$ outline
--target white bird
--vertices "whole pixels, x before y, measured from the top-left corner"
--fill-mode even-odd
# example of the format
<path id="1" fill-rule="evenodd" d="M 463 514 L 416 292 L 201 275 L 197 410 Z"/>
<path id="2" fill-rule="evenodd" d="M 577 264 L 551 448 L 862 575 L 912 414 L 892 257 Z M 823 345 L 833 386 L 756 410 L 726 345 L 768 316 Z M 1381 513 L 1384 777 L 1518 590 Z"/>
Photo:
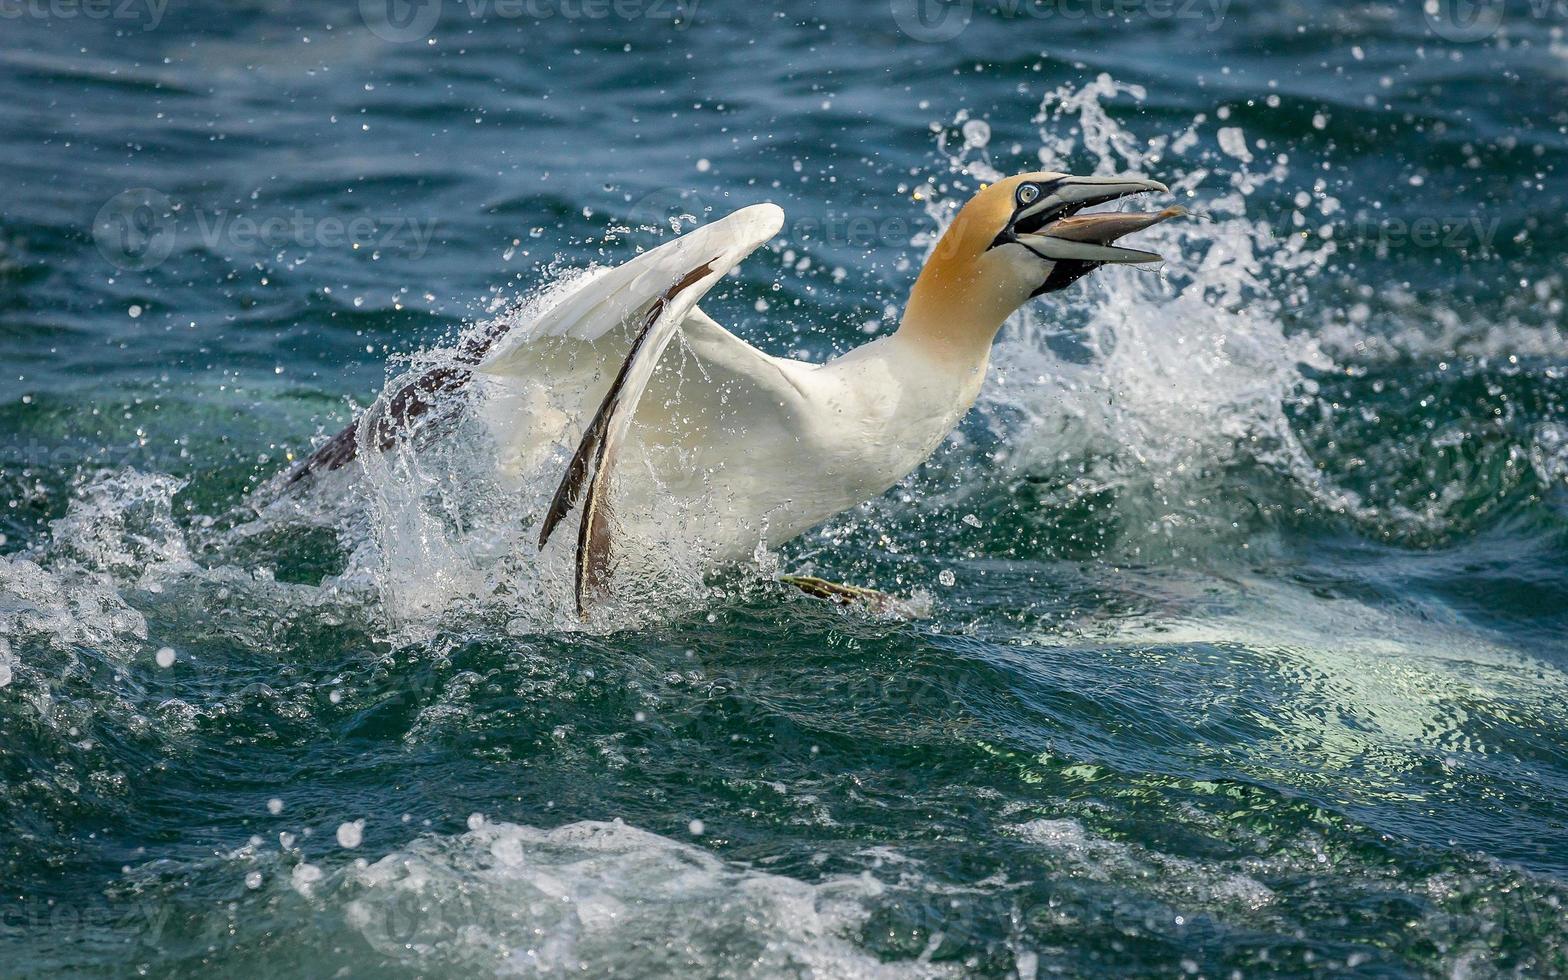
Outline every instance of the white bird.
<path id="1" fill-rule="evenodd" d="M 576 446 L 540 523 L 539 546 L 576 512 L 575 597 L 581 615 L 604 593 L 625 550 L 676 536 L 711 562 L 732 561 L 784 542 L 849 508 L 881 494 L 921 464 L 969 411 L 982 387 L 993 339 L 1006 319 L 1031 298 L 1063 288 L 1103 264 L 1155 262 L 1161 256 L 1109 244 L 1124 235 L 1184 212 L 1079 214 L 1080 209 L 1144 192 L 1169 190 L 1157 181 L 1131 177 L 1080 177 L 1042 171 L 1011 177 L 983 189 L 958 212 L 915 282 L 897 331 L 821 364 L 770 356 L 725 330 L 696 305 L 723 276 L 781 229 L 784 213 L 772 203 L 748 207 L 582 281 L 532 320 L 505 324 L 460 352 L 464 365 L 432 371 L 387 399 L 296 467 L 285 482 L 345 464 L 368 439 L 379 452 L 395 442 L 397 429 L 482 373 L 497 382 L 483 410 L 497 447 L 499 471 L 516 480 L 562 458 L 562 448 Z"/>

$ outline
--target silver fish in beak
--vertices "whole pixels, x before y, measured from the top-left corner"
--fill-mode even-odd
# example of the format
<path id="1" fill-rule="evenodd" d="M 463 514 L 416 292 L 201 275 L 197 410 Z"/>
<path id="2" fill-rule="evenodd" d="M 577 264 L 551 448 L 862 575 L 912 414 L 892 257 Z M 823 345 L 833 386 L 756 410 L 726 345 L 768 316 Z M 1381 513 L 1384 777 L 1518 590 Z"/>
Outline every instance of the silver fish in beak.
<path id="1" fill-rule="evenodd" d="M 1116 239 L 1188 212 L 1177 205 L 1152 213 L 1114 213 L 1080 214 L 1083 209 L 1145 192 L 1169 193 L 1168 187 L 1159 181 L 1132 177 L 1083 177 L 1063 175 L 1049 179 L 1025 182 L 1015 191 L 1014 214 L 990 247 L 1015 245 L 1023 248 L 1045 263 L 1044 278 L 1034 296 L 1059 290 L 1102 265 L 1158 262 L 1163 258 L 1156 253 L 1113 245 Z"/>

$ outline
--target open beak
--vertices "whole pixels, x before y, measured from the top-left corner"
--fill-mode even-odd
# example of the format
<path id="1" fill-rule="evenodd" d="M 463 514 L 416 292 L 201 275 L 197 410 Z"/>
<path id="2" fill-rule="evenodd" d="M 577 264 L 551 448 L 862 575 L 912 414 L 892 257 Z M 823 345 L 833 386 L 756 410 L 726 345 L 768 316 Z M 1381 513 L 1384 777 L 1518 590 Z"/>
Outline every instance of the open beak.
<path id="1" fill-rule="evenodd" d="M 1185 207 L 1173 206 L 1154 213 L 1121 212 L 1080 214 L 1081 209 L 1152 191 L 1170 193 L 1167 186 L 1157 181 L 1124 177 L 1070 177 L 1061 181 L 1053 191 L 1048 206 L 1020 215 L 1011 229 L 1013 240 L 1044 258 L 1059 261 L 1072 260 L 1095 263 L 1141 263 L 1162 261 L 1157 253 L 1115 246 L 1111 243 L 1124 236 L 1186 213 Z"/>

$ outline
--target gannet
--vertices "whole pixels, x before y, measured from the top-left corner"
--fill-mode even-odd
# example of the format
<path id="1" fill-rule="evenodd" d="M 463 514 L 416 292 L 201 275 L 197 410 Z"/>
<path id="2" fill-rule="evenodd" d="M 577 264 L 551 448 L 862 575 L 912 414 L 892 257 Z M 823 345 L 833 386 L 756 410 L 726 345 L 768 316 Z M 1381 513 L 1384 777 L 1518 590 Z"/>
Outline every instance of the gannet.
<path id="1" fill-rule="evenodd" d="M 357 421 L 297 466 L 286 480 L 345 464 L 364 446 L 383 453 L 397 443 L 397 432 L 449 394 L 482 378 L 490 387 L 481 410 L 494 437 L 498 469 L 519 485 L 525 475 L 558 466 L 554 497 L 534 515 L 541 550 L 575 514 L 574 595 L 580 616 L 608 591 L 615 569 L 630 551 L 678 537 L 712 564 L 743 559 L 792 539 L 840 512 L 880 495 L 923 463 L 968 412 L 981 390 L 994 340 L 1006 319 L 1029 300 L 1064 288 L 1102 265 L 1159 262 L 1158 254 L 1110 244 L 1122 236 L 1185 212 L 1177 206 L 1154 213 L 1078 213 L 1085 208 L 1168 187 L 1158 181 L 1129 176 L 1089 177 L 1035 171 L 985 186 L 962 207 L 919 273 L 896 331 L 820 364 L 772 356 L 736 337 L 697 307 L 721 277 L 780 231 L 785 214 L 771 202 L 745 207 L 614 267 L 585 277 L 530 320 L 501 324 L 463 347 L 454 366 L 442 367 L 382 398 Z"/>

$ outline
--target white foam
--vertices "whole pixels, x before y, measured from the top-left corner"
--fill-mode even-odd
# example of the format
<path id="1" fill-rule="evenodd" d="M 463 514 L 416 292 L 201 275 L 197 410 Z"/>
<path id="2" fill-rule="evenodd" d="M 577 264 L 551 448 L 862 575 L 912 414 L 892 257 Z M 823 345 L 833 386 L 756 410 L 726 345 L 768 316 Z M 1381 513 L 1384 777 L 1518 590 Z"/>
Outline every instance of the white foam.
<path id="1" fill-rule="evenodd" d="M 428 836 L 366 867 L 345 869 L 336 885 L 346 900 L 345 917 L 377 951 L 418 970 L 466 969 L 503 975 L 580 972 L 590 975 L 806 975 L 850 978 L 949 974 L 925 963 L 886 964 L 854 945 L 854 934 L 882 886 L 869 877 L 844 877 L 809 883 L 725 861 L 705 850 L 616 822 L 580 822 L 546 830 L 502 822 L 480 821 L 472 831 L 452 837 Z"/>
<path id="2" fill-rule="evenodd" d="M 1263 731 L 1232 748 L 1238 765 L 1258 776 L 1296 784 L 1332 773 L 1336 792 L 1369 801 L 1405 797 L 1425 780 L 1435 752 L 1506 757 L 1516 751 L 1509 734 L 1517 724 L 1551 730 L 1568 725 L 1568 673 L 1468 623 L 1444 606 L 1410 597 L 1390 608 L 1347 598 L 1327 599 L 1292 583 L 1263 578 L 1196 578 L 1188 571 L 1179 582 L 1158 574 L 1104 571 L 1097 577 L 1101 588 L 1120 588 L 1148 603 L 1148 613 L 1086 622 L 1077 628 L 1059 622 L 1033 632 L 1025 642 L 1041 646 L 1070 646 L 1076 651 L 1098 647 L 1121 666 L 1147 658 L 1147 670 L 1165 670 L 1183 648 L 1208 648 L 1260 666 L 1233 668 L 1237 677 L 1268 677 L 1266 689 L 1216 691 L 1213 697 Z M 1031 658 L 1021 651 L 1013 661 L 1028 671 Z M 1193 709 L 1205 713 L 1214 707 L 1206 703 Z"/>
<path id="3" fill-rule="evenodd" d="M 159 474 L 146 474 L 127 468 L 117 472 L 104 472 L 84 483 L 75 493 L 64 517 L 51 522 L 52 559 L 67 558 L 91 570 L 109 573 L 126 582 L 151 585 L 172 574 L 195 568 L 184 536 L 173 516 L 173 497 L 185 485 L 185 481 Z"/>
<path id="4" fill-rule="evenodd" d="M 1274 891 L 1230 862 L 1202 863 L 1090 834 L 1078 821 L 1070 819 L 1036 819 L 1011 827 L 1012 834 L 1044 848 L 1061 867 L 1076 876 L 1121 884 L 1159 897 L 1161 901 L 1179 901 L 1216 912 L 1260 909 L 1275 902 Z"/>
<path id="5" fill-rule="evenodd" d="M 42 643 L 56 651 L 74 656 L 76 647 L 89 647 L 117 657 L 128 657 L 147 637 L 147 625 L 141 614 L 127 605 L 106 575 L 73 568 L 51 571 L 26 558 L 0 557 L 0 633 L 11 641 L 0 652 L 8 656 L 11 645 Z"/>

